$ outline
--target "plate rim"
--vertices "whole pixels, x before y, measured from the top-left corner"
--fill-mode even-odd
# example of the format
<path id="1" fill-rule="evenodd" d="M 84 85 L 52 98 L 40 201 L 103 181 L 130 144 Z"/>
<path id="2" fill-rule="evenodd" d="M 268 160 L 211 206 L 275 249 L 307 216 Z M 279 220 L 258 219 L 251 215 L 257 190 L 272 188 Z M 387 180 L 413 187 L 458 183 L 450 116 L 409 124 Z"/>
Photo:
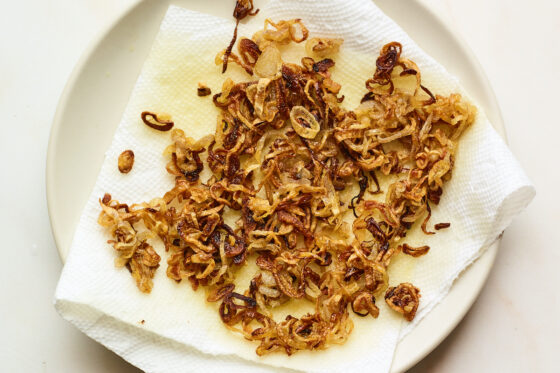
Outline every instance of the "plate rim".
<path id="1" fill-rule="evenodd" d="M 94 53 L 111 32 L 118 26 L 121 21 L 147 0 L 137 0 L 121 10 L 114 19 L 102 26 L 101 30 L 87 45 L 72 70 L 60 95 L 52 122 L 48 143 L 46 162 L 45 176 L 48 217 L 60 260 L 64 263 L 66 258 L 67 252 L 61 248 L 61 228 L 56 223 L 54 199 L 54 168 L 57 144 L 59 140 L 69 99 L 79 79 Z M 483 276 L 480 276 L 470 299 L 465 302 L 466 307 L 448 319 L 447 328 L 427 346 L 420 348 L 419 352 L 402 364 L 395 366 L 397 353 L 402 342 L 406 340 L 407 336 L 397 344 L 392 365 L 391 372 L 408 370 L 432 352 L 456 327 L 470 309 L 479 295 L 493 267 L 501 238 L 497 238 L 473 263 L 484 258 L 488 262 L 486 271 Z M 461 35 L 457 34 L 450 25 L 422 0 L 412 0 L 417 6 L 430 15 L 463 51 L 467 56 L 470 63 L 481 79 L 477 83 L 482 84 L 482 88 L 486 93 L 496 117 L 492 123 L 495 129 L 507 144 L 507 136 L 501 110 L 498 101 L 489 81 L 479 61 Z M 443 304 L 453 288 L 454 283 L 450 290 L 434 309 Z M 426 315 L 419 325 L 429 316 L 431 312 Z M 470 270 L 470 264 L 464 271 Z"/>

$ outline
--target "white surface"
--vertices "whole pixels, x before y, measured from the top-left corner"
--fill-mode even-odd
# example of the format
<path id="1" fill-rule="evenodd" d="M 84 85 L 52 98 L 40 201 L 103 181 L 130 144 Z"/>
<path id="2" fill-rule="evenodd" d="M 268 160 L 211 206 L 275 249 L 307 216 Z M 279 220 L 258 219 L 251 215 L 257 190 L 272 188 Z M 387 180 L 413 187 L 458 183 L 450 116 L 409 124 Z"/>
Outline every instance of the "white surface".
<path id="1" fill-rule="evenodd" d="M 537 186 L 537 197 L 526 212 L 516 220 L 505 235 L 495 268 L 480 298 L 456 331 L 439 348 L 417 367 L 418 371 L 508 371 L 549 370 L 558 359 L 553 343 L 560 332 L 555 316 L 559 311 L 558 292 L 550 282 L 557 281 L 558 244 L 550 237 L 559 222 L 556 210 L 559 204 L 557 192 L 558 175 L 546 159 L 551 159 L 556 145 L 553 139 L 560 134 L 553 112 L 556 104 L 559 73 L 555 66 L 558 57 L 559 7 L 554 1 L 506 2 L 432 0 L 433 5 L 448 13 L 481 61 L 495 89 L 506 121 L 511 148 Z M 50 234 L 44 195 L 44 160 L 50 123 L 62 87 L 73 65 L 90 39 L 130 1 L 90 1 L 77 2 L 57 0 L 48 2 L 35 1 L 33 6 L 11 2 L 3 11 L 11 16 L 0 26 L 2 86 L 0 93 L 5 135 L 0 138 L 3 180 L 1 198 L 3 210 L 11 215 L 2 216 L 2 236 L 7 238 L 3 246 L 6 268 L 3 272 L 0 290 L 4 297 L 0 323 L 3 334 L 0 356 L 7 371 L 92 371 L 125 369 L 126 365 L 58 318 L 52 307 L 51 301 L 60 265 Z M 528 127 L 541 132 L 541 138 L 527 132 Z M 515 87 L 516 76 L 520 84 L 521 88 Z M 14 158 L 18 164 L 6 164 Z M 498 344 L 502 354 L 495 352 Z"/>
<path id="2" fill-rule="evenodd" d="M 81 218 L 57 293 L 57 306 L 63 315 L 85 332 L 138 366 L 154 371 L 172 371 L 197 366 L 232 369 L 232 358 L 224 359 L 224 354 L 234 354 L 245 359 L 308 371 L 335 372 L 355 366 L 371 371 L 388 371 L 396 343 L 402 318 L 385 308 L 376 322 L 354 319 L 356 329 L 347 344 L 324 352 L 300 353 L 289 358 L 277 354 L 256 359 L 253 344 L 244 343 L 221 326 L 214 312 L 209 313 L 199 294 L 166 281 L 164 272 L 156 274 L 156 287 L 148 299 L 136 291 L 127 271 L 115 271 L 112 265 L 114 254 L 107 250 L 94 249 L 106 246 L 107 234 L 96 223 L 99 212 L 99 196 L 108 191 L 120 201 L 145 200 L 164 193 L 171 179 L 163 172 L 166 160 L 160 155 L 168 143 L 168 136 L 154 136 L 154 132 L 141 124 L 138 113 L 147 107 L 153 111 L 171 113 L 177 126 L 196 137 L 211 133 L 216 113 L 211 101 L 203 101 L 194 94 L 176 95 L 204 78 L 211 88 L 219 86 L 222 79 L 212 62 L 215 52 L 227 44 L 234 22 L 175 7 L 168 11 L 154 42 L 151 35 L 146 41 L 146 48 L 155 45 L 146 61 L 111 145 L 93 191 Z M 434 252 L 421 260 L 402 257 L 390 275 L 393 283 L 412 281 L 422 289 L 422 303 L 414 322 L 404 324 L 406 334 L 445 296 L 453 280 L 480 253 L 480 249 L 494 240 L 534 195 L 533 188 L 503 142 L 487 120 L 482 109 L 490 105 L 481 101 L 477 120 L 463 137 L 456 159 L 456 168 L 441 203 L 433 209 L 433 221 L 451 221 L 454 229 L 428 237 L 418 232 L 407 237 L 411 245 L 428 244 Z M 419 65 L 426 85 L 439 95 L 463 90 L 454 78 L 416 46 L 401 29 L 369 0 L 331 0 L 324 4 L 294 0 L 271 0 L 265 5 L 260 1 L 261 13 L 239 29 L 239 35 L 249 35 L 261 28 L 265 17 L 276 19 L 303 18 L 312 35 L 327 29 L 336 29 L 345 42 L 345 50 L 338 58 L 334 78 L 344 83 L 343 93 L 350 105 L 356 105 L 363 94 L 363 78 L 371 75 L 371 59 L 387 41 L 396 40 L 402 43 L 405 55 Z M 60 222 L 53 210 L 60 209 L 52 198 L 54 168 L 72 168 L 71 158 L 83 152 L 68 151 L 64 144 L 83 141 L 82 150 L 88 143 L 103 151 L 105 138 L 97 143 L 84 132 L 90 125 L 109 137 L 114 126 L 103 131 L 97 121 L 80 123 L 83 132 L 75 133 L 76 123 L 68 118 L 78 114 L 94 118 L 98 110 L 92 109 L 92 101 L 70 88 L 67 94 L 80 97 L 73 105 L 63 99 L 54 135 L 59 140 L 52 139 L 47 169 L 49 205 L 52 217 L 60 227 L 74 225 L 74 221 Z M 449 322 L 457 312 L 463 314 L 470 305 L 459 302 L 451 307 L 445 320 L 436 320 L 424 334 L 415 333 L 418 341 L 410 351 L 400 356 L 395 366 L 410 366 L 417 361 L 416 352 L 428 353 L 456 324 Z M 136 171 L 124 176 L 115 169 L 115 160 L 124 147 L 139 150 Z M 133 67 L 134 58 L 124 70 L 109 69 L 116 85 L 97 104 L 110 117 L 109 103 L 120 98 L 113 92 L 128 81 L 115 79 Z M 217 356 L 207 360 L 204 355 L 171 350 L 164 354 L 155 347 L 167 344 L 163 337 Z M 95 81 L 100 79 L 90 75 L 97 69 L 100 76 L 106 75 L 106 61 L 88 60 L 77 79 Z M 109 43 L 115 51 L 114 55 L 104 55 L 109 60 L 131 56 L 126 47 L 121 53 L 122 38 L 112 32 Z M 159 14 L 167 10 L 166 2 L 161 2 L 161 7 L 152 11 L 155 26 L 159 26 Z M 75 192 L 67 184 L 60 186 L 59 192 L 73 199 Z M 247 77 L 233 67 L 228 73 L 236 82 Z M 74 170 L 81 181 L 95 166 L 90 169 Z M 162 79 L 162 75 L 172 65 L 173 80 Z M 150 304 L 174 304 L 150 312 Z M 100 312 L 115 318 L 107 326 Z M 77 188 L 91 190 L 90 183 L 76 183 Z M 332 23 L 342 12 L 347 19 Z M 447 50 L 461 53 L 456 46 L 448 45 Z M 474 81 L 480 78 L 472 74 L 462 77 Z M 121 335 L 117 339 L 112 328 L 118 328 Z M 145 20 L 146 16 L 134 11 L 138 19 Z M 146 319 L 145 325 L 138 327 L 139 318 Z M 429 46 L 436 50 L 442 49 L 442 44 Z M 289 60 L 297 61 L 302 57 L 298 54 Z M 414 266 L 413 272 L 401 271 Z"/>

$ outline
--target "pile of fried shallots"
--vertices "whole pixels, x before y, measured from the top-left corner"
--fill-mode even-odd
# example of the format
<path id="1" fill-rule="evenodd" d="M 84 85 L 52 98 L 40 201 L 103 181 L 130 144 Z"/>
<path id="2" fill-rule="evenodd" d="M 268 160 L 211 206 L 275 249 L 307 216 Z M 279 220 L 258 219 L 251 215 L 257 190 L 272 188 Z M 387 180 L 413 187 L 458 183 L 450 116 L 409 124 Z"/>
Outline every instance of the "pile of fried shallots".
<path id="1" fill-rule="evenodd" d="M 399 253 L 415 256 L 427 254 L 429 246 L 414 248 L 400 241 L 417 220 L 425 234 L 434 234 L 428 227 L 432 204 L 438 204 L 444 182 L 450 179 L 458 138 L 473 123 L 477 110 L 454 93 L 447 97 L 435 96 L 423 85 L 417 64 L 401 56 L 402 46 L 396 42 L 385 45 L 380 52 L 373 77 L 366 81 L 367 92 L 355 111 L 342 109 L 341 85 L 331 79 L 332 59 L 342 43 L 342 39 L 308 38 L 308 31 L 299 19 L 275 23 L 267 19 L 264 29 L 238 42 L 238 55 L 231 47 L 218 54 L 216 62 L 226 69 L 228 61 L 240 65 L 251 77 L 245 82 L 224 81 L 221 92 L 213 96 L 213 103 L 221 109 L 215 134 L 195 141 L 173 126 L 173 122 L 154 113 L 143 112 L 142 119 L 152 128 L 171 131 L 172 144 L 164 152 L 170 159 L 166 170 L 175 177 L 175 186 L 160 198 L 129 206 L 104 195 L 99 223 L 109 230 L 113 239 L 109 241 L 118 253 L 117 266 L 128 267 L 141 292 L 150 292 L 160 257 L 147 240 L 160 237 L 168 254 L 167 276 L 176 281 L 188 280 L 194 289 L 206 287 L 209 302 L 219 302 L 219 314 L 225 326 L 260 344 L 255 351 L 260 355 L 280 350 L 290 355 L 298 350 L 323 349 L 346 340 L 354 327 L 349 310 L 360 316 L 379 316 L 376 297 L 384 297 L 389 306 L 410 321 L 414 318 L 420 299 L 419 289 L 406 282 L 390 287 L 387 270 L 392 258 Z M 275 321 L 274 308 L 296 299 L 312 302 L 315 312 Z M 307 56 L 299 64 L 283 63 L 278 45 L 305 42 Z M 259 269 L 249 284 L 235 284 L 236 272 L 249 261 L 255 261 Z M 224 222 L 224 212 L 238 212 L 238 221 L 229 225 Z M 388 178 L 393 177 L 382 197 L 377 177 Z M 412 90 L 401 89 L 394 81 L 407 80 L 414 82 Z M 200 175 L 206 167 L 212 176 L 202 181 Z M 448 228 L 450 223 L 439 223 L 434 229 Z M 251 13 L 252 9 L 243 8 L 240 17 Z"/>

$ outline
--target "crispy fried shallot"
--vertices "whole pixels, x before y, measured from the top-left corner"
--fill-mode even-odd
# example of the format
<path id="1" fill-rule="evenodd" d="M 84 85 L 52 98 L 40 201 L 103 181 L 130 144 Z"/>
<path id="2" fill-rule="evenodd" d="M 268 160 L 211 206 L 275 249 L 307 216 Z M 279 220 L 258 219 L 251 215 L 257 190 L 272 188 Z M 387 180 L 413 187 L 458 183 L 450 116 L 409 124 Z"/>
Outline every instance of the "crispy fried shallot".
<path id="1" fill-rule="evenodd" d="M 420 291 L 408 282 L 389 288 L 388 267 L 399 252 L 415 257 L 428 254 L 429 246 L 414 248 L 401 241 L 416 222 L 426 234 L 432 206 L 436 206 L 451 175 L 459 137 L 473 123 L 477 110 L 456 94 L 446 96 L 434 95 L 422 85 L 419 67 L 404 57 L 402 45 L 394 41 L 382 47 L 373 77 L 366 82 L 367 91 L 361 104 L 351 111 L 341 107 L 340 85 L 331 79 L 332 57 L 343 42 L 339 39 L 311 38 L 306 45 L 308 55 L 298 64 L 283 62 L 280 45 L 307 40 L 308 32 L 300 19 L 274 22 L 266 19 L 264 29 L 238 42 L 239 57 L 231 52 L 236 39 L 236 27 L 231 45 L 216 58 L 225 70 L 230 59 L 258 78 L 239 83 L 227 78 L 213 100 L 219 112 L 215 134 L 195 141 L 178 128 L 171 131 L 171 144 L 165 151 L 168 172 L 176 179 L 174 187 L 158 199 L 129 206 L 104 195 L 98 222 L 109 230 L 117 256 L 116 265 L 128 267 L 140 290 L 149 293 L 160 258 L 147 240 L 159 238 L 167 253 L 167 276 L 171 279 L 207 289 L 207 300 L 215 303 L 224 326 L 259 344 L 255 353 L 262 355 L 278 351 L 291 355 L 300 350 L 315 350 L 346 342 L 354 326 L 350 313 L 376 318 L 380 312 L 374 301 L 384 294 L 388 306 L 412 321 L 419 306 Z M 275 308 L 294 301 L 313 304 L 313 311 L 297 317 L 291 315 L 281 320 L 275 318 Z M 141 117 L 151 128 L 170 130 L 174 122 L 145 111 Z M 258 268 L 248 283 L 240 284 L 236 274 L 248 261 L 255 261 Z M 237 1 L 234 14 L 237 23 L 246 16 L 254 14 L 252 1 Z M 448 222 L 435 225 L 436 230 L 450 226 Z M 377 177 L 383 178 L 384 197 Z M 234 223 L 228 220 L 232 214 L 238 217 Z"/>
<path id="2" fill-rule="evenodd" d="M 388 288 L 384 299 L 391 309 L 402 314 L 407 321 L 412 321 L 414 318 L 419 304 L 420 290 L 409 283 L 402 283 L 395 287 Z"/>
<path id="3" fill-rule="evenodd" d="M 406 243 L 401 246 L 400 247 L 403 253 L 414 257 L 418 257 L 427 254 L 430 248 L 429 246 L 423 246 L 415 248 L 410 246 Z"/>
<path id="4" fill-rule="evenodd" d="M 198 85 L 197 91 L 197 95 L 201 97 L 207 96 L 211 94 L 211 89 L 204 84 L 199 82 Z"/>
<path id="5" fill-rule="evenodd" d="M 307 40 L 305 47 L 307 54 L 310 56 L 324 57 L 331 56 L 338 53 L 339 49 L 343 42 L 343 39 L 337 38 L 311 38 Z"/>
<path id="6" fill-rule="evenodd" d="M 320 125 L 314 115 L 309 112 L 305 107 L 301 106 L 294 106 L 290 112 L 290 118 L 293 128 L 298 135 L 303 138 L 308 139 L 314 139 L 318 133 L 320 129 Z"/>
<path id="7" fill-rule="evenodd" d="M 151 128 L 163 132 L 171 130 L 174 126 L 174 122 L 170 118 L 168 115 L 163 115 L 161 114 L 159 115 L 151 112 L 145 111 L 141 113 L 141 118 L 144 123 Z"/>
<path id="8" fill-rule="evenodd" d="M 445 229 L 450 227 L 452 225 L 449 223 L 438 223 L 434 225 L 434 229 L 437 230 Z"/>
<path id="9" fill-rule="evenodd" d="M 125 150 L 119 155 L 118 160 L 118 168 L 121 173 L 125 173 L 125 174 L 131 171 L 134 163 L 134 152 L 131 150 Z"/>
<path id="10" fill-rule="evenodd" d="M 225 73 L 227 69 L 228 63 L 232 50 L 237 38 L 237 33 L 239 22 L 248 16 L 252 16 L 256 15 L 259 11 L 259 9 L 254 10 L 253 0 L 236 0 L 235 9 L 234 7 L 233 15 L 236 20 L 236 23 L 232 39 L 230 43 L 226 49 L 223 56 L 223 62 L 222 73 Z"/>

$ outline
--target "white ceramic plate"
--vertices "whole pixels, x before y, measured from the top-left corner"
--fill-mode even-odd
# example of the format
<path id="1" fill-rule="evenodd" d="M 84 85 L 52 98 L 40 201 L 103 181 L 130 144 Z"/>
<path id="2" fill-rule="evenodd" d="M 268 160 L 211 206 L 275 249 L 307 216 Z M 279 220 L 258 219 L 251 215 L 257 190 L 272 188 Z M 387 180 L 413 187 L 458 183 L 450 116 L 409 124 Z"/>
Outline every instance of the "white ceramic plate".
<path id="1" fill-rule="evenodd" d="M 47 198 L 52 228 L 60 256 L 64 260 L 69 249 L 75 228 L 82 210 L 93 187 L 104 158 L 104 153 L 120 120 L 132 89 L 158 30 L 161 21 L 169 4 L 173 4 L 223 17 L 231 17 L 232 6 L 216 6 L 217 2 L 202 0 L 144 0 L 138 2 L 113 23 L 87 50 L 75 68 L 61 97 L 51 132 L 47 161 Z M 476 59 L 465 45 L 438 16 L 422 5 L 419 0 L 375 0 L 376 4 L 406 30 L 419 45 L 460 79 L 469 92 L 483 108 L 498 132 L 505 138 L 505 134 L 501 114 L 492 90 Z M 453 329 L 464 316 L 478 295 L 491 269 L 498 247 L 496 242 L 471 266 L 458 279 L 445 299 L 398 345 L 392 368 L 392 372 L 400 372 L 410 368 L 435 348 Z M 256 0 L 258 6 L 267 0 Z"/>

